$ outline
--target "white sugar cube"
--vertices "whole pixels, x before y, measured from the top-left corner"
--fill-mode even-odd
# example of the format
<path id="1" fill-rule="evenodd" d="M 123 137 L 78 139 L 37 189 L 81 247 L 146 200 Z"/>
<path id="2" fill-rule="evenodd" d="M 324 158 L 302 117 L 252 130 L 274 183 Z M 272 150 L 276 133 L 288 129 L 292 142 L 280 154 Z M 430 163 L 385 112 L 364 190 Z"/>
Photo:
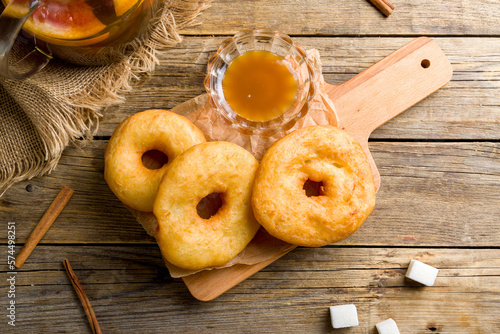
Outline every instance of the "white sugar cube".
<path id="1" fill-rule="evenodd" d="M 421 262 L 417 260 L 412 259 L 410 263 L 407 271 L 405 276 L 410 279 L 420 283 L 427 286 L 431 286 L 433 285 L 438 274 L 438 269 L 426 264 Z"/>
<path id="2" fill-rule="evenodd" d="M 359 325 L 356 306 L 352 304 L 348 304 L 346 305 L 339 305 L 330 307 L 330 311 L 332 323 L 333 328 L 337 329 L 338 328 L 343 328 L 357 326 Z"/>
<path id="3" fill-rule="evenodd" d="M 379 334 L 400 334 L 399 330 L 395 321 L 391 318 L 390 318 L 386 320 L 378 323 L 376 325 L 377 330 Z"/>

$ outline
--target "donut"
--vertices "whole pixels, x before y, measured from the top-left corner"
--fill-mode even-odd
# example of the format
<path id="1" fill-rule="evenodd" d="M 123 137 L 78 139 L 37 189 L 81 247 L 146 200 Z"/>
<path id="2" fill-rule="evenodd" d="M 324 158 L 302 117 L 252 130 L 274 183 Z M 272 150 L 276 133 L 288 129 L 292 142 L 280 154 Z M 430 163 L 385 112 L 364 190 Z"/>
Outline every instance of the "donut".
<path id="1" fill-rule="evenodd" d="M 206 141 L 202 132 L 190 121 L 185 117 L 166 110 L 153 109 L 137 113 L 124 120 L 116 129 L 110 139 L 105 152 L 104 161 L 104 177 L 113 193 L 126 205 L 136 210 L 147 212 L 152 212 L 154 199 L 156 195 L 158 186 L 164 173 L 175 158 L 192 146 Z M 144 153 L 154 150 L 160 151 L 167 156 L 168 162 L 158 169 L 150 169 L 144 166 L 142 159 Z"/>
<path id="2" fill-rule="evenodd" d="M 196 270 L 223 265 L 240 253 L 253 238 L 260 226 L 253 216 L 251 205 L 251 190 L 258 164 L 253 155 L 238 145 L 228 142 L 220 141 L 203 143 L 192 147 L 174 160 L 162 179 L 154 205 L 154 214 L 158 220 L 157 239 L 163 257 L 170 263 L 183 269 Z M 203 198 L 212 194 L 219 194 L 223 204 L 215 214 L 208 218 L 202 218 L 198 215 L 197 206 Z"/>
<path id="3" fill-rule="evenodd" d="M 347 238 L 359 228 L 375 207 L 375 188 L 371 169 L 363 150 L 358 142 L 344 131 L 332 126 L 311 126 L 294 131 L 274 143 L 264 154 L 253 185 L 252 206 L 256 218 L 269 234 L 291 244 L 309 247 L 319 247 Z M 304 188 L 305 183 L 311 181 L 320 185 L 317 196 L 308 196 Z"/>

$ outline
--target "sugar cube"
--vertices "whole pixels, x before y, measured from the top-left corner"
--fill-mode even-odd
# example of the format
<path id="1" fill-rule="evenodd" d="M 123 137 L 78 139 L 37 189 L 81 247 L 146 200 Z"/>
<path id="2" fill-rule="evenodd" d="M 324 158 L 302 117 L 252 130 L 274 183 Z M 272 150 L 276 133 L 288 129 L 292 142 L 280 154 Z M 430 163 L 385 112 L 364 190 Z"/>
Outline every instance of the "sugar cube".
<path id="1" fill-rule="evenodd" d="M 353 304 L 348 304 L 344 305 L 330 306 L 330 311 L 332 323 L 333 328 L 337 329 L 338 328 L 343 328 L 357 326 L 359 325 L 356 306 Z"/>
<path id="2" fill-rule="evenodd" d="M 379 334 L 400 334 L 399 330 L 395 321 L 391 318 L 388 319 L 383 321 L 376 324 L 376 327 Z"/>
<path id="3" fill-rule="evenodd" d="M 421 262 L 417 260 L 412 259 L 410 263 L 407 271 L 405 276 L 412 280 L 420 283 L 427 286 L 432 286 L 434 283 L 438 273 L 438 269 L 426 264 Z"/>

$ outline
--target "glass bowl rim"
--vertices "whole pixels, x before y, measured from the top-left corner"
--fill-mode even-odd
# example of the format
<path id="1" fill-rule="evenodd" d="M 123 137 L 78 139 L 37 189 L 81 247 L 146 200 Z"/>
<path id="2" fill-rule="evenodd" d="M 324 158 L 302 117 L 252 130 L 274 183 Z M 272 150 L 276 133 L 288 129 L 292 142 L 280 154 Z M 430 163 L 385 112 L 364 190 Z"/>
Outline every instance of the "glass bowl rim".
<path id="1" fill-rule="evenodd" d="M 235 128 L 240 132 L 246 134 L 254 134 L 264 136 L 270 136 L 280 131 L 286 131 L 293 127 L 298 120 L 306 115 L 309 108 L 309 103 L 315 95 L 317 89 L 316 84 L 316 73 L 313 66 L 308 58 L 306 51 L 299 45 L 292 41 L 291 37 L 284 33 L 267 29 L 250 29 L 237 32 L 235 35 L 224 40 L 220 43 L 215 54 L 210 57 L 208 62 L 204 85 L 208 95 L 210 106 L 215 110 L 225 123 Z M 217 60 L 228 65 L 230 64 L 222 56 L 223 51 L 233 44 L 240 51 L 235 45 L 241 38 L 258 35 L 268 35 L 266 37 L 277 38 L 286 43 L 290 49 L 296 51 L 307 67 L 307 94 L 306 98 L 299 101 L 298 112 L 291 115 L 289 119 L 280 122 L 280 116 L 268 121 L 255 121 L 249 120 L 239 115 L 231 107 L 229 111 L 220 104 L 218 98 L 219 94 L 215 88 L 212 80 L 214 66 L 216 66 Z M 252 50 L 244 51 L 245 53 Z"/>

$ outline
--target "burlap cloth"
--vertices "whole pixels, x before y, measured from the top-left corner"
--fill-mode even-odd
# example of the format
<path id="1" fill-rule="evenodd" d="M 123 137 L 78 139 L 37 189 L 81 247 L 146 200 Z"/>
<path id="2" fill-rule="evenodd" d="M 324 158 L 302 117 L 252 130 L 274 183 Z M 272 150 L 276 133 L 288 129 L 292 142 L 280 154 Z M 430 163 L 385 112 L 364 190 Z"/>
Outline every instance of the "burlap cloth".
<path id="1" fill-rule="evenodd" d="M 40 73 L 21 81 L 11 80 L 0 77 L 0 197 L 6 189 L 17 182 L 48 173 L 55 168 L 64 149 L 69 143 L 79 138 L 89 138 L 96 132 L 99 118 L 107 107 L 123 101 L 123 93 L 132 89 L 134 80 L 151 73 L 158 62 L 158 57 L 161 51 L 180 42 L 179 30 L 197 23 L 195 19 L 201 11 L 209 7 L 212 0 L 158 0 L 159 8 L 149 23 L 147 36 L 145 40 L 133 43 L 133 52 L 121 61 L 105 66 L 84 67 L 71 65 L 54 59 Z M 0 1 L 0 12 L 4 9 Z"/>

